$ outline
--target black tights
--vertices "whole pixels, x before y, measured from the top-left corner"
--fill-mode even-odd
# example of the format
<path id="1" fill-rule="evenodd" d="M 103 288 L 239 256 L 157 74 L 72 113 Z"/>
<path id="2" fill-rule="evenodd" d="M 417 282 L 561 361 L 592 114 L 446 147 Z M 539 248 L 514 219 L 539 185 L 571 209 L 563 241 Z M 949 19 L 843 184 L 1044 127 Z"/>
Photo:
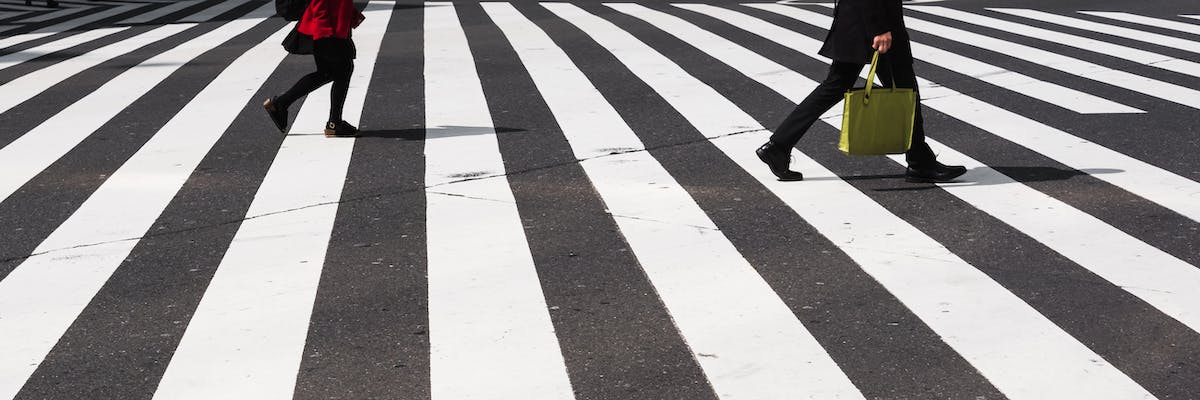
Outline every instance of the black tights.
<path id="1" fill-rule="evenodd" d="M 341 121 L 343 109 L 353 69 L 354 47 L 350 39 L 322 38 L 314 42 L 313 55 L 318 71 L 306 75 L 301 78 L 287 91 L 275 99 L 284 108 L 288 108 L 293 102 L 326 84 L 332 82 L 329 121 Z"/>
<path id="2" fill-rule="evenodd" d="M 800 139 L 819 118 L 823 114 L 844 98 L 844 93 L 856 83 L 864 65 L 834 61 L 825 80 L 799 104 L 795 108 L 781 124 L 771 138 L 771 142 L 785 149 L 794 147 Z M 896 88 L 913 88 L 916 92 L 917 84 L 910 57 L 889 60 L 886 56 L 881 56 L 877 74 L 885 86 L 890 86 L 894 77 Z M 906 156 L 909 165 L 924 165 L 935 161 L 935 156 L 925 141 L 921 108 L 918 92 L 912 136 L 912 145 Z"/>

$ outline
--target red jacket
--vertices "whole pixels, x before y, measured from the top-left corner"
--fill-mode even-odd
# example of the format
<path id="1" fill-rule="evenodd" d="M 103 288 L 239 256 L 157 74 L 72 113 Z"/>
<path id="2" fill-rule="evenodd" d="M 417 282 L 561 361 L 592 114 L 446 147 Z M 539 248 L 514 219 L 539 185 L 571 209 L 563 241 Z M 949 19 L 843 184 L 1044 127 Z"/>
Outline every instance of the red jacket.
<path id="1" fill-rule="evenodd" d="M 365 17 L 354 7 L 353 0 L 310 0 L 309 4 L 304 13 L 298 25 L 298 32 L 311 36 L 315 40 L 330 37 L 345 39 L 349 38 L 351 29 L 359 24 Z"/>

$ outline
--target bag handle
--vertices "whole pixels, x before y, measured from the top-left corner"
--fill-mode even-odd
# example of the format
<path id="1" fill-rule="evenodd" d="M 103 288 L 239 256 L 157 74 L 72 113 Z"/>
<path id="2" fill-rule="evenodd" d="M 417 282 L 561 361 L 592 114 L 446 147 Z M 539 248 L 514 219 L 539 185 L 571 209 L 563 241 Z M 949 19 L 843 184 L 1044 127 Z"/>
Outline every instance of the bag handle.
<path id="1" fill-rule="evenodd" d="M 871 65 L 867 78 L 865 90 L 865 95 L 863 101 L 864 105 L 868 105 L 871 92 L 874 85 L 874 79 L 879 60 L 880 53 L 876 50 L 873 54 Z M 892 90 L 896 89 L 895 83 L 894 73 L 892 73 Z M 889 72 L 892 72 L 890 62 L 889 64 Z"/>

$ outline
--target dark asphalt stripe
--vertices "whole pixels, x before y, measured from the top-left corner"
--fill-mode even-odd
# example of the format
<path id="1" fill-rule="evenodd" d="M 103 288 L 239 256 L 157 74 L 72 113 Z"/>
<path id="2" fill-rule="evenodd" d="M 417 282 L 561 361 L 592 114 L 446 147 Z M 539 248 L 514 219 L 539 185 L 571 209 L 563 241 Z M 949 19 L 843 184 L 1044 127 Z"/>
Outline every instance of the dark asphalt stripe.
<path id="1" fill-rule="evenodd" d="M 963 129 L 963 134 L 945 135 L 937 132 L 955 132 L 958 128 L 952 130 L 930 130 L 931 136 L 1017 180 L 1086 212 L 1123 231 L 1192 265 L 1200 266 L 1200 223 L 1101 180 L 991 134 L 974 135 L 968 132 L 980 132 L 975 128 Z M 1076 115 L 1071 112 L 1029 101 L 1025 98 L 924 62 L 917 62 L 919 74 L 960 92 L 1073 134 L 1193 180 L 1200 180 L 1200 170 L 1188 163 L 1193 157 L 1194 139 L 1183 133 L 1196 129 L 1185 119 L 1177 116 L 1196 112 L 1184 106 L 1155 99 L 1152 104 L 1126 101 L 1131 96 L 1117 97 L 1117 93 L 1100 95 L 1149 111 L 1145 114 Z M 1053 82 L 1054 78 L 1018 69 L 1017 71 Z M 1157 142 L 1155 138 L 1171 136 L 1170 142 Z M 1097 175 L 1122 171 L 1091 171 Z M 765 19 L 772 13 L 752 13 Z M 775 19 L 782 26 L 788 21 Z M 1081 88 L 1092 93 L 1101 94 L 1089 89 Z M 1090 86 L 1103 86 L 1092 82 Z"/>
<path id="2" fill-rule="evenodd" d="M 498 133 L 499 145 L 542 286 L 577 399 L 716 399 L 706 379 L 615 223 L 573 153 L 549 109 L 507 39 L 478 6 L 460 6 L 459 11 L 475 57 Z M 579 37 L 539 5 L 518 5 L 519 10 L 557 39 L 562 33 Z"/>
<path id="3" fill-rule="evenodd" d="M 146 26 L 148 27 L 136 27 L 128 29 L 57 52 L 43 55 L 13 66 L 0 70 L 0 83 L 6 83 L 20 77 L 70 58 L 76 57 L 105 46 L 133 37 L 151 30 L 156 27 Z M 10 48 L 16 50 L 0 53 L 8 54 L 26 50 L 44 44 L 50 40 L 38 40 L 24 43 Z"/>
<path id="4" fill-rule="evenodd" d="M 1142 41 L 1120 36 L 1107 34 L 1086 29 L 1027 18 L 1002 12 L 983 9 L 966 9 L 966 11 L 993 18 L 1006 20 L 1011 22 L 1063 33 L 1142 50 L 1185 60 L 1191 59 L 1195 61 L 1196 53 L 1162 44 Z M 1120 21 L 1073 12 L 1059 12 L 1007 6 L 1002 6 L 997 9 L 1010 9 L 1043 11 L 1058 16 L 1075 19 L 1086 20 L 1102 24 L 1118 26 L 1122 25 Z M 1126 22 L 1125 28 L 1152 33 L 1156 33 L 1154 27 L 1130 25 Z M 1160 34 L 1177 37 L 1182 37 L 1178 32 L 1170 33 L 1160 33 Z"/>
<path id="5" fill-rule="evenodd" d="M 60 340 L 21 391 L 18 399 L 151 398 L 163 373 L 191 317 L 258 188 L 283 138 L 263 114 L 260 99 L 289 87 L 295 77 L 311 70 L 311 59 L 293 56 L 282 65 L 247 105 L 148 232 Z M 271 19 L 215 50 L 208 52 L 153 92 L 159 94 L 155 100 L 139 100 L 119 118 L 123 124 L 109 124 L 95 137 L 125 135 L 124 124 L 138 124 L 137 132 L 154 132 L 231 61 L 283 25 Z M 130 145 L 114 145 L 91 139 L 65 159 L 64 165 L 78 166 L 105 165 L 114 168 L 129 156 Z M 119 154 L 117 161 L 105 160 L 108 152 Z M 146 122 L 151 114 L 162 121 Z M 174 99 L 175 94 L 188 93 L 184 98 Z M 67 169 L 56 165 L 54 172 Z"/>
<path id="6" fill-rule="evenodd" d="M 1195 129 L 1190 120 L 1178 116 L 1196 114 L 1196 109 L 1071 74 L 910 29 L 913 39 L 920 42 L 1017 71 L 1036 78 L 1056 83 L 1147 111 L 1145 114 L 1083 115 L 1062 114 L 1054 107 L 1042 107 L 1021 97 L 983 86 L 979 97 L 1007 109 L 1013 110 L 1038 121 L 1193 180 L 1200 180 L 1200 170 L 1186 162 L 1194 155 L 1195 144 L 1193 135 L 1181 134 Z M 1191 88 L 1200 87 L 1200 78 L 1180 74 L 1088 51 L 931 15 L 910 11 L 909 16 L 1052 52 L 1141 76 Z M 1012 16 L 988 14 L 1001 19 L 1034 25 L 1034 21 L 1024 21 Z M 965 78 L 959 76 L 940 83 L 953 88 Z M 1043 26 L 1049 30 L 1064 31 L 1061 27 Z M 985 98 L 990 94 L 1000 98 L 994 100 Z"/>
<path id="7" fill-rule="evenodd" d="M 89 30 L 112 26 L 114 22 L 125 19 L 144 12 L 152 11 L 152 8 L 143 10 L 137 9 L 131 10 L 64 31 L 43 37 L 0 49 L 0 54 L 9 54 L 28 49 L 32 47 L 80 33 Z M 77 14 L 77 17 L 84 17 L 88 15 L 88 12 Z"/>
<path id="8" fill-rule="evenodd" d="M 967 125 L 941 129 L 929 129 L 930 136 L 1016 180 L 1098 218 L 1132 236 L 1192 265 L 1200 266 L 1200 223 L 1140 196 L 1131 193 L 1093 176 L 1121 172 L 1115 169 L 1084 172 L 1074 169 L 1048 157 L 1028 150 L 1017 144 Z M 1161 123 L 1141 123 L 1145 117 L 1127 115 L 1089 116 L 1088 125 L 1106 126 L 1108 130 L 1123 129 L 1140 131 Z M 981 100 L 1028 116 L 1023 109 L 1038 108 L 1031 104 L 1015 105 L 1023 101 L 1006 94 L 993 91 L 975 92 L 959 87 L 955 89 Z M 935 80 L 949 72 L 924 63 L 916 65 L 923 75 Z M 1181 165 L 1174 170 L 1182 169 L 1191 157 L 1182 155 L 1171 163 Z M 1163 152 L 1173 151 L 1188 152 L 1184 146 L 1171 149 L 1161 148 Z M 1159 148 L 1156 144 L 1142 143 L 1143 148 Z M 956 123 L 953 119 L 945 117 L 937 122 Z M 1181 119 L 1175 118 L 1170 123 L 1182 123 Z M 1048 112 L 1044 109 L 1029 112 Z M 965 86 L 947 84 L 948 87 Z M 1067 129 L 1075 134 L 1076 129 Z"/>
<path id="9" fill-rule="evenodd" d="M 423 139 L 424 106 L 423 57 L 423 9 L 417 1 L 398 2 L 380 51 L 361 119 L 362 136 L 356 142 L 319 285 L 295 391 L 296 399 L 361 399 L 369 398 L 430 399 L 427 271 Z"/>
<path id="10" fill-rule="evenodd" d="M 0 132 L 0 147 L 6 146 L 22 135 L 119 75 L 152 57 L 198 37 L 219 26 L 221 22 L 202 24 L 107 61 L 81 72 L 62 81 L 24 102 L 0 114 L 0 126 L 7 128 Z M 136 28 L 138 32 L 121 32 L 100 40 L 65 51 L 44 63 L 34 60 L 0 72 L 4 74 L 17 70 L 23 74 L 48 66 L 52 62 L 62 60 L 56 57 L 83 54 L 85 50 L 90 50 L 151 30 Z M 179 95 L 167 94 L 174 97 Z"/>
<path id="11" fill-rule="evenodd" d="M 212 18 L 207 22 L 226 22 L 240 18 L 244 15 L 270 2 L 270 0 L 261 0 L 257 1 L 251 1 L 227 11 Z M 221 2 L 213 3 L 213 5 L 218 4 Z M 278 21 L 282 21 L 282 19 L 277 19 Z"/>
<path id="12" fill-rule="evenodd" d="M 1040 66 L 1027 66 L 1020 71 L 1034 77 L 1064 84 L 1143 109 L 1147 114 L 1074 115 L 1009 94 L 920 61 L 918 69 L 922 74 L 952 88 L 1080 137 L 1192 180 L 1200 180 L 1200 169 L 1189 163 L 1194 157 L 1196 126 L 1189 120 L 1177 116 L 1195 114 L 1194 109 L 1066 74 Z M 1144 198 L 1137 196 L 1036 153 L 1016 147 L 1003 139 L 988 135 L 967 135 L 978 130 L 970 129 L 966 135 L 943 136 L 934 131 L 931 135 L 1019 181 L 1088 213 L 1130 235 L 1200 268 L 1200 224 Z M 947 40 L 928 39 L 936 45 L 984 59 L 984 50 L 952 45 Z M 1064 55 L 1081 56 L 1082 49 L 1064 49 Z M 1129 70 L 1148 77 L 1162 79 L 1166 77 Z M 1173 82 L 1194 88 L 1199 84 Z M 1092 174 L 1117 173 L 1121 171 L 1099 171 Z"/>
<path id="13" fill-rule="evenodd" d="M 4 277 L 28 255 L 82 204 L 105 180 L 197 93 L 236 55 L 230 44 L 243 44 L 266 37 L 267 33 L 251 30 L 189 62 L 109 121 L 58 161 L 32 179 L 0 204 L 0 219 L 6 222 L 0 232 L 0 242 L 5 243 L 0 259 L 0 278 Z M 5 113 L 0 114 L 0 125 L 19 128 L 15 132 L 4 131 L 0 143 L 6 145 L 109 80 L 159 53 L 196 38 L 223 23 L 206 23 L 78 74 Z M 202 74 L 206 79 L 196 79 L 193 74 Z M 279 26 L 276 21 L 265 24 Z"/>
<path id="14" fill-rule="evenodd" d="M 1029 237 L 933 186 L 907 184 L 898 179 L 899 165 L 881 157 L 847 157 L 836 149 L 837 129 L 818 123 L 799 147 L 819 162 L 843 177 L 874 200 L 941 243 L 957 255 L 984 272 L 1160 398 L 1193 398 L 1198 389 L 1178 377 L 1200 374 L 1200 335 L 1120 288 L 1098 277 Z M 690 70 L 732 99 L 761 121 L 775 123 L 771 110 L 789 108 L 791 103 L 777 95 L 765 96 L 745 89 L 755 85 L 735 71 L 711 60 L 684 64 L 714 67 L 703 69 L 697 67 Z M 931 135 L 959 149 L 959 145 L 974 142 L 970 147 L 978 154 L 1022 152 L 1012 144 L 926 108 L 926 128 Z M 793 52 L 774 53 L 752 41 L 726 34 L 733 27 L 685 12 L 673 12 L 814 79 L 822 78 L 825 71 L 804 69 L 793 62 L 799 56 Z M 745 82 L 727 82 L 732 75 Z M 685 46 L 680 44 L 657 46 L 663 48 Z"/>
<path id="15" fill-rule="evenodd" d="M 174 22 L 185 17 L 213 6 L 225 0 L 208 0 L 210 1 L 200 2 L 182 9 L 160 17 L 146 23 L 134 24 L 126 24 L 124 25 L 133 26 L 150 25 Z M 170 3 L 164 3 L 165 6 Z M 146 12 L 152 11 L 151 9 Z"/>
<path id="16" fill-rule="evenodd" d="M 584 68 L 642 137 L 653 154 L 685 188 L 805 325 L 867 398 L 1004 397 L 883 287 L 863 272 L 854 262 L 693 129 L 687 121 L 604 51 L 588 43 L 571 46 L 578 59 L 599 60 Z M 601 6 L 587 6 L 589 10 L 622 27 L 732 98 L 772 106 L 756 108 L 768 111 L 769 119 L 781 119 L 791 108 L 781 104 L 780 97 L 664 33 L 640 21 Z M 765 126 L 773 126 L 778 122 L 771 120 Z"/>
<path id="17" fill-rule="evenodd" d="M 19 23 L 20 26 L 12 30 L 4 32 L 0 37 L 9 37 L 32 32 L 67 21 L 85 16 L 89 13 L 101 11 L 114 7 L 105 5 L 96 5 L 93 9 L 55 18 L 48 20 L 29 23 Z M 48 9 L 44 12 L 40 12 L 23 15 L 16 19 L 19 21 L 37 17 L 42 15 L 63 10 L 67 8 Z"/>
<path id="18" fill-rule="evenodd" d="M 1023 183 L 1098 218 L 1130 235 L 1193 265 L 1200 266 L 1200 224 L 1171 210 L 1013 143 L 973 127 L 955 129 L 927 129 L 931 136 Z M 1196 147 L 1185 142 L 1162 146 L 1146 138 L 1152 130 L 1159 135 L 1167 133 L 1186 141 L 1188 135 L 1176 134 L 1193 130 L 1180 115 L 1194 111 L 1180 105 L 1155 100 L 1155 106 L 1127 101 L 1131 97 L 1115 97 L 1083 89 L 1151 112 L 1147 114 L 1078 115 L 1068 111 L 1050 107 L 928 63 L 918 62 L 916 66 L 919 75 L 976 98 L 1090 140 L 1102 140 L 1089 133 L 1100 132 L 1110 139 L 1116 137 L 1120 142 L 1115 146 L 1103 140 L 1097 143 L 1189 178 L 1200 179 L 1200 171 L 1187 163 L 1193 158 L 1188 149 Z M 737 10 L 817 38 L 823 37 L 823 30 L 768 12 L 742 7 Z M 804 56 L 805 66 L 796 69 L 819 80 L 824 69 L 810 68 L 812 59 Z M 754 40 L 742 40 L 764 55 L 781 54 L 775 47 L 758 45 Z M 1056 78 L 1026 69 L 1012 70 L 1053 82 Z M 928 125 L 952 118 L 932 115 L 926 118 Z M 1157 160 L 1171 159 L 1166 165 L 1145 159 L 1152 153 Z M 977 54 L 959 52 L 980 60 L 995 62 Z M 914 40 L 929 44 L 931 40 L 920 39 L 914 31 Z M 1121 171 L 1093 171 L 1094 175 Z M 1054 70 L 1050 75 L 1066 75 Z M 932 45 L 942 47 L 944 41 Z M 951 136 L 940 132 L 955 132 Z M 1176 153 L 1164 157 L 1161 153 Z M 782 63 L 786 59 L 774 57 Z M 1126 151 L 1134 147 L 1139 151 Z"/>

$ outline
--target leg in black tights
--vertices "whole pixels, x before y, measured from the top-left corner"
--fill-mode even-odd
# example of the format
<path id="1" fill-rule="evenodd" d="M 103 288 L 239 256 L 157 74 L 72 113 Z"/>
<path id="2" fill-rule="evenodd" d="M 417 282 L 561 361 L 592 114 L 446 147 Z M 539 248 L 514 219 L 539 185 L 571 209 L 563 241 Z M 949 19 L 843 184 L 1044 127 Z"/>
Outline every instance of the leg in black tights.
<path id="1" fill-rule="evenodd" d="M 348 91 L 349 82 L 353 69 L 353 48 L 349 39 L 323 38 L 314 42 L 313 56 L 318 70 L 306 75 L 298 80 L 289 90 L 276 98 L 277 105 L 285 109 L 297 100 L 326 84 L 332 82 L 331 97 L 330 121 L 342 121 L 342 111 Z"/>
<path id="2" fill-rule="evenodd" d="M 342 121 L 342 113 L 348 93 L 348 89 L 353 70 L 353 64 L 346 61 L 346 65 L 336 70 L 337 74 L 333 76 L 333 84 L 331 88 L 331 104 L 329 114 L 329 121 Z"/>

